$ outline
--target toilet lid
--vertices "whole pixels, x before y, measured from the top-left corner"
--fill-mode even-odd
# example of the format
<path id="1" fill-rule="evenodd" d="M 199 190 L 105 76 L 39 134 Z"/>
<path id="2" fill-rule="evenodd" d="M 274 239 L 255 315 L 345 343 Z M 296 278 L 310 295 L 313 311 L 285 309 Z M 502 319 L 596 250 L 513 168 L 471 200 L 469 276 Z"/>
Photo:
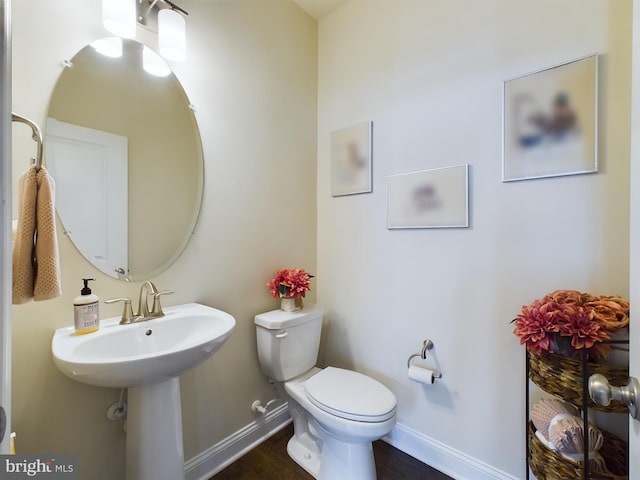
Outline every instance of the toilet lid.
<path id="1" fill-rule="evenodd" d="M 305 382 L 305 388 L 307 397 L 313 404 L 327 412 L 342 418 L 366 422 L 379 422 L 387 420 L 395 414 L 396 400 L 395 395 L 385 386 L 372 378 L 357 372 L 333 367 L 328 367 L 314 375 Z"/>

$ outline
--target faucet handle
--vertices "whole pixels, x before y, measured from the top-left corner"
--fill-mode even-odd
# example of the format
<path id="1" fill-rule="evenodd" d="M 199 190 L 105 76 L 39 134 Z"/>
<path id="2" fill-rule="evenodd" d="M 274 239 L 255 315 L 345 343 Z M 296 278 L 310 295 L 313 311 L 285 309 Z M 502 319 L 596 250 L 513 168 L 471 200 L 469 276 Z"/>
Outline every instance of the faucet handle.
<path id="1" fill-rule="evenodd" d="M 121 319 L 120 324 L 127 324 L 133 322 L 134 316 L 132 309 L 131 303 L 131 299 L 124 297 L 120 297 L 118 298 L 109 299 L 104 301 L 105 304 L 110 304 L 122 301 L 124 303 L 124 307 Z"/>
<path id="2" fill-rule="evenodd" d="M 161 305 L 160 298 L 163 295 L 167 295 L 172 294 L 175 292 L 170 290 L 164 290 L 166 291 L 157 292 L 153 294 L 153 299 L 152 310 L 151 314 L 154 316 L 164 316 Z"/>

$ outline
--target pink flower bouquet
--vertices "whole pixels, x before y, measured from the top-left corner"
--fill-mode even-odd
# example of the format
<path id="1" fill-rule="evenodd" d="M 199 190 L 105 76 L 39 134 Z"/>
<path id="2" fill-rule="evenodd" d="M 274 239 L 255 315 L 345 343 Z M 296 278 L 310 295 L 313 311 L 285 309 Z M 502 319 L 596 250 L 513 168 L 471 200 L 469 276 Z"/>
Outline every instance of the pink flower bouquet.
<path id="1" fill-rule="evenodd" d="M 604 344 L 615 332 L 628 326 L 629 322 L 629 301 L 617 296 L 596 296 L 572 290 L 557 290 L 523 307 L 521 312 L 514 321 L 515 325 L 514 334 L 520 337 L 520 343 L 526 345 L 526 348 L 537 353 L 544 351 L 561 354 L 570 357 L 576 357 L 580 349 L 586 349 L 591 359 L 606 359 L 609 353 L 609 345 Z"/>
<path id="2" fill-rule="evenodd" d="M 283 269 L 278 271 L 275 277 L 266 284 L 271 290 L 272 296 L 276 298 L 296 298 L 305 297 L 306 292 L 310 290 L 309 280 L 314 277 L 308 274 L 304 269 Z"/>

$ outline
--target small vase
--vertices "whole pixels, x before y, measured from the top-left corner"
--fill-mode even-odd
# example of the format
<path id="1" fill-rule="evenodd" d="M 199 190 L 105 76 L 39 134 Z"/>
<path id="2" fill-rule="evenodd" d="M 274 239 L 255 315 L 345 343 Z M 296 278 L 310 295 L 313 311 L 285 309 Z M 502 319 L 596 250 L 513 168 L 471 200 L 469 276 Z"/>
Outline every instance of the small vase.
<path id="1" fill-rule="evenodd" d="M 281 297 L 281 304 L 280 309 L 287 312 L 291 312 L 297 310 L 298 308 L 296 305 L 296 298 L 294 297 Z"/>

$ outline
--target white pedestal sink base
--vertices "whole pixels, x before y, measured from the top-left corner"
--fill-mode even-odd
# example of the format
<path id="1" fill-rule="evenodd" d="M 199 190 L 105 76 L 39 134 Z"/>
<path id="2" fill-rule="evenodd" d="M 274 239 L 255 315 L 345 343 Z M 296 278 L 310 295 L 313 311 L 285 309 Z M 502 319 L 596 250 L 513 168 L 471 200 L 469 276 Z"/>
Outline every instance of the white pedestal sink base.
<path id="1" fill-rule="evenodd" d="M 178 377 L 159 383 L 128 388 L 127 432 L 126 437 L 126 480 L 156 480 L 161 479 L 184 480 L 184 459 L 179 378 Z"/>

